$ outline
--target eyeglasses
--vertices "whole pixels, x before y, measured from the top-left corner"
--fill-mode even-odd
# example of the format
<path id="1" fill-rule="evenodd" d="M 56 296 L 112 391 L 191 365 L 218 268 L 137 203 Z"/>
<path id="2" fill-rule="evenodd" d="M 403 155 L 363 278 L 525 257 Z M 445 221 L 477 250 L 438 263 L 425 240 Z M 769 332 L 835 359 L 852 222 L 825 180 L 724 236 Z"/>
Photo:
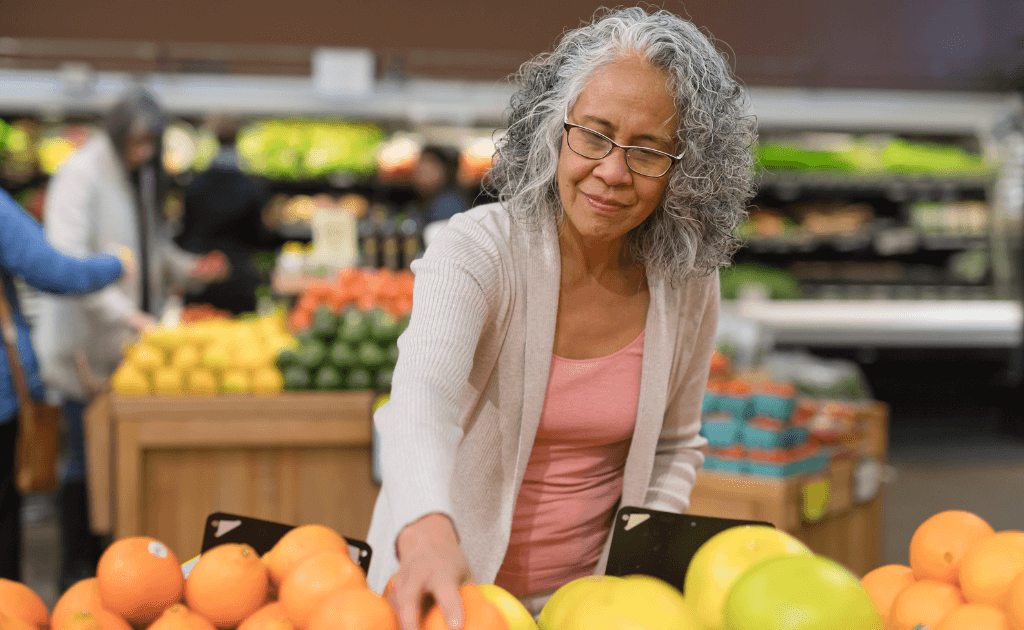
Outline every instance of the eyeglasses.
<path id="1" fill-rule="evenodd" d="M 605 135 L 588 128 L 568 122 L 567 116 L 563 121 L 569 148 L 575 153 L 583 157 L 596 160 L 603 159 L 615 148 L 624 149 L 627 167 L 633 172 L 646 177 L 658 178 L 664 176 L 683 155 L 675 156 L 665 152 L 645 147 L 619 145 Z"/>

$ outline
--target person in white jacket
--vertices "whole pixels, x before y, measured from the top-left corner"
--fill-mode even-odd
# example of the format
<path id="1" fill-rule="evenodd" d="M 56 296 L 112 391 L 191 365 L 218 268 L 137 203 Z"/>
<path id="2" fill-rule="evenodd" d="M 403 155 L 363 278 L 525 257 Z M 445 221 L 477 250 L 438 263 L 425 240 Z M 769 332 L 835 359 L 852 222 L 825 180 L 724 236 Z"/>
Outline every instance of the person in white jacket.
<path id="1" fill-rule="evenodd" d="M 605 571 L 615 506 L 639 506 L 680 513 L 686 511 L 697 470 L 702 464 L 701 405 L 709 372 L 719 309 L 718 269 L 727 265 L 738 244 L 733 234 L 753 193 L 752 145 L 757 133 L 742 90 L 723 58 L 699 28 L 671 13 L 631 8 L 602 13 L 590 24 L 566 33 L 555 49 L 524 64 L 488 182 L 499 201 L 454 215 L 412 267 L 416 280 L 411 321 L 402 336 L 389 401 L 375 412 L 383 479 L 367 539 L 375 551 L 367 581 L 377 591 L 391 583 L 389 598 L 404 630 L 415 630 L 424 600 L 436 600 L 451 629 L 461 627 L 464 616 L 457 588 L 468 581 L 504 586 L 536 614 L 556 588 L 578 577 Z"/>
<path id="2" fill-rule="evenodd" d="M 111 376 L 123 358 L 123 346 L 147 327 L 155 324 L 172 289 L 182 290 L 191 282 L 214 282 L 225 275 L 225 264 L 215 256 L 207 262 L 172 245 L 161 210 L 163 188 L 161 142 L 166 118 L 153 98 L 142 89 L 129 92 L 107 114 L 105 129 L 95 135 L 64 163 L 48 184 L 44 209 L 44 223 L 47 237 L 54 246 L 68 255 L 84 256 L 127 248 L 138 262 L 139 272 L 133 283 L 111 285 L 91 295 L 79 297 L 43 297 L 36 340 L 42 376 L 50 396 L 63 402 L 70 455 L 59 497 L 62 550 L 61 592 L 78 580 L 92 575 L 104 544 L 89 529 L 82 416 L 91 395 L 91 383 L 84 382 L 78 356 L 85 356 L 89 372 L 102 379 Z"/>

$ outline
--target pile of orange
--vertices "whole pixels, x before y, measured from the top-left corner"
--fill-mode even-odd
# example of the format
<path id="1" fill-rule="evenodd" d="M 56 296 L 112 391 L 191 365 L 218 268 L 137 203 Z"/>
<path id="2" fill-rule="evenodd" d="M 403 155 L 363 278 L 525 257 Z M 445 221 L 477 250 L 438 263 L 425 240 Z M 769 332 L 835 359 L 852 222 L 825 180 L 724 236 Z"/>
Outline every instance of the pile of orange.
<path id="1" fill-rule="evenodd" d="M 22 583 L 0 579 L 0 630 L 399 630 L 399 621 L 391 605 L 368 587 L 362 568 L 350 558 L 344 537 L 322 525 L 306 525 L 289 530 L 263 558 L 249 545 L 228 543 L 212 548 L 201 556 L 185 579 L 177 556 L 161 542 L 144 536 L 118 540 L 105 551 L 97 566 L 96 577 L 78 582 L 63 594 L 51 613 L 38 595 Z M 508 630 L 497 609 L 468 585 L 462 592 L 467 619 L 465 630 Z M 426 630 L 448 630 L 434 609 L 423 619 Z"/>
<path id="2" fill-rule="evenodd" d="M 925 520 L 914 533 L 909 547 L 909 566 L 887 565 L 871 571 L 862 578 L 862 584 L 871 596 L 886 622 L 886 630 L 913 630 L 920 625 L 932 630 L 1024 630 L 1024 531 L 995 531 L 985 520 L 969 512 L 949 509 Z"/>

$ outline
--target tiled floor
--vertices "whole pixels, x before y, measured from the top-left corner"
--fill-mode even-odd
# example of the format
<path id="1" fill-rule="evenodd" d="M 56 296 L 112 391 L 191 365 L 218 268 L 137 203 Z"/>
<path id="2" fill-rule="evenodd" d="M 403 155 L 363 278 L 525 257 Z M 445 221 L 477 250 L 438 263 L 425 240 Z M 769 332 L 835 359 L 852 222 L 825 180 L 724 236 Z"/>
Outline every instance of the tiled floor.
<path id="1" fill-rule="evenodd" d="M 914 413 L 896 405 L 890 433 L 890 464 L 895 475 L 887 487 L 883 536 L 883 562 L 906 564 L 910 539 L 916 527 L 929 516 L 944 509 L 963 509 L 973 511 L 987 520 L 997 529 L 1024 529 L 1024 441 L 1003 436 L 998 432 L 998 417 L 992 409 L 967 405 L 960 408 L 950 407 L 941 412 Z M 26 522 L 24 579 L 51 607 L 58 598 L 56 586 L 59 545 L 54 506 L 49 496 L 33 496 L 25 502 L 24 517 Z"/>

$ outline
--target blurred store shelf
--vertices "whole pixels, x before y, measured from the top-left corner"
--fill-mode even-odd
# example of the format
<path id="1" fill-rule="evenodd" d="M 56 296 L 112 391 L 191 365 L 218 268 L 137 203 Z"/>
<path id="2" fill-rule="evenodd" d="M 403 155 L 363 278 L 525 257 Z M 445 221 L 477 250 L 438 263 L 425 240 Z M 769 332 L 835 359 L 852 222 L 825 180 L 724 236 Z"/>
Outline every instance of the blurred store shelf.
<path id="1" fill-rule="evenodd" d="M 94 71 L 88 66 L 78 65 L 59 70 L 0 69 L 0 112 L 97 113 L 112 105 L 119 94 L 140 80 L 155 93 L 171 115 L 194 115 L 214 111 L 244 115 L 313 115 L 448 122 L 463 124 L 499 122 L 515 86 L 505 81 L 467 81 L 411 78 L 400 82 L 377 81 L 369 95 L 335 99 L 318 92 L 313 76 L 199 74 L 195 73 L 156 73 L 141 75 L 126 72 Z M 1015 94 L 783 88 L 749 88 L 752 111 L 761 125 L 779 128 L 865 130 L 987 134 L 1008 117 L 1021 114 L 1022 100 Z"/>
<path id="2" fill-rule="evenodd" d="M 737 300 L 724 303 L 722 309 L 760 323 L 770 332 L 777 343 L 837 346 L 943 347 L 1011 348 L 1019 346 L 1022 340 L 1022 310 L 1020 302 L 1002 300 Z"/>

